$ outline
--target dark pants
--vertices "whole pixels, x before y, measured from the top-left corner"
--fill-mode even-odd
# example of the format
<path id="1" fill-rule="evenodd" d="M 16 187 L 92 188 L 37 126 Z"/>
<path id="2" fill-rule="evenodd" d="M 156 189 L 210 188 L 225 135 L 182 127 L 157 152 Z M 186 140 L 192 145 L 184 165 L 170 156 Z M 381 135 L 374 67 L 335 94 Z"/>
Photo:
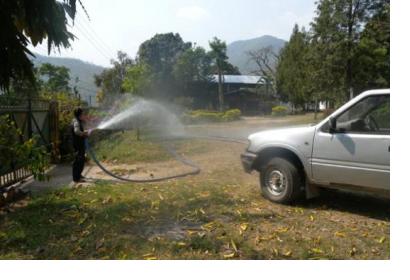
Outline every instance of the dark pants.
<path id="1" fill-rule="evenodd" d="M 81 174 L 84 168 L 85 158 L 85 147 L 80 147 L 80 148 L 75 150 L 75 157 L 72 168 L 73 181 L 79 181 L 81 178 Z"/>

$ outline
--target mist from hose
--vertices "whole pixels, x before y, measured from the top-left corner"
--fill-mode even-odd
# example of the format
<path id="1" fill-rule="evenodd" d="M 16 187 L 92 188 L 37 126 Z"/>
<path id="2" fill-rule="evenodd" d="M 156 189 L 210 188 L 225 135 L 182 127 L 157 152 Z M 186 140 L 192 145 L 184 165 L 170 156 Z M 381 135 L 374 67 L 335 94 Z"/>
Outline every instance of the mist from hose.
<path id="1" fill-rule="evenodd" d="M 184 135 L 184 127 L 176 115 L 166 108 L 161 104 L 157 102 L 139 97 L 133 97 L 127 96 L 113 106 L 110 111 L 109 116 L 100 123 L 97 128 L 107 130 L 130 129 L 135 129 L 143 127 L 148 127 L 156 130 L 162 134 L 174 136 Z"/>
<path id="2" fill-rule="evenodd" d="M 97 158 L 87 139 L 86 146 L 89 154 L 102 171 L 110 176 L 120 180 L 131 182 L 140 183 L 155 182 L 183 177 L 200 173 L 201 169 L 197 164 L 179 155 L 176 151 L 168 142 L 168 140 L 187 139 L 203 139 L 216 141 L 233 142 L 244 144 L 242 140 L 215 136 L 205 136 L 195 135 L 191 133 L 186 133 L 184 127 L 176 115 L 159 103 L 154 101 L 128 95 L 126 95 L 115 103 L 108 113 L 108 115 L 97 127 L 97 129 L 104 130 L 127 130 L 138 129 L 143 127 L 156 132 L 158 139 L 162 139 L 161 144 L 174 159 L 191 168 L 191 170 L 186 172 L 162 177 L 150 178 L 126 178 L 118 175 L 108 170 Z M 172 106 L 168 104 L 167 107 Z"/>

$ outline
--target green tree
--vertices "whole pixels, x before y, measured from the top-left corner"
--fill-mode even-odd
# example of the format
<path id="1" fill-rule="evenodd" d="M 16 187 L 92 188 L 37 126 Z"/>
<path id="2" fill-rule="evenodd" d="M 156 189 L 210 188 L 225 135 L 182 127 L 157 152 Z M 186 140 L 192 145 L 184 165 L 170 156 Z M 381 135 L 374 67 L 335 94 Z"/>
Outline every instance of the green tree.
<path id="1" fill-rule="evenodd" d="M 50 92 L 68 92 L 72 90 L 69 85 L 70 79 L 70 70 L 63 66 L 58 66 L 47 63 L 41 65 L 38 69 L 38 73 L 40 76 L 42 88 L 43 89 Z"/>
<path id="2" fill-rule="evenodd" d="M 151 85 L 152 81 L 151 76 L 151 72 L 148 66 L 139 62 L 138 64 L 132 65 L 128 67 L 125 76 L 122 86 L 126 93 L 131 93 L 137 95 L 146 95 Z"/>
<path id="3" fill-rule="evenodd" d="M 278 59 L 275 76 L 276 80 L 278 94 L 285 100 L 289 101 L 296 107 L 304 108 L 305 104 L 311 100 L 312 96 L 311 97 L 312 91 L 311 86 L 310 51 L 309 38 L 307 33 L 303 28 L 300 32 L 298 25 L 295 25 L 289 41 L 281 51 L 278 57 Z"/>
<path id="4" fill-rule="evenodd" d="M 241 73 L 238 67 L 236 66 L 235 66 L 228 61 L 224 61 L 221 65 L 222 66 L 221 70 L 223 75 L 241 75 Z M 216 63 L 215 64 L 211 64 L 210 72 L 217 75 L 218 73 L 218 67 Z"/>
<path id="5" fill-rule="evenodd" d="M 99 102 L 109 104 L 118 97 L 118 95 L 124 92 L 123 85 L 124 79 L 125 79 L 128 67 L 134 65 L 134 60 L 128 57 L 126 53 L 118 51 L 117 56 L 117 60 L 112 60 L 111 63 L 112 67 L 104 70 L 101 74 L 94 76 L 94 81 L 97 87 L 99 87 Z"/>
<path id="6" fill-rule="evenodd" d="M 218 87 L 219 107 L 219 111 L 223 111 L 224 109 L 224 103 L 223 84 L 222 77 L 223 73 L 223 69 L 226 67 L 227 63 L 228 57 L 226 53 L 227 52 L 227 48 L 226 43 L 222 41 L 216 37 L 215 36 L 213 40 L 209 42 L 209 45 L 211 49 L 211 55 L 213 58 L 215 62 L 218 78 Z"/>
<path id="7" fill-rule="evenodd" d="M 385 0 L 321 0 L 317 4 L 316 16 L 312 24 L 313 44 L 316 54 L 315 65 L 315 69 L 321 73 L 317 82 L 317 90 L 321 92 L 327 92 L 332 91 L 337 102 L 342 102 L 358 93 L 358 89 L 355 85 L 354 80 L 355 74 L 355 67 L 359 42 L 363 27 L 373 15 L 375 11 L 375 7 Z"/>
<path id="8" fill-rule="evenodd" d="M 10 85 L 11 80 L 28 80 L 35 84 L 35 76 L 32 63 L 29 56 L 34 56 L 27 48 L 29 43 L 35 46 L 43 42 L 47 37 L 48 53 L 53 48 L 58 48 L 62 47 L 66 48 L 70 46 L 70 40 L 74 40 L 74 35 L 67 30 L 67 15 L 74 21 L 77 0 L 64 0 L 60 1 L 54 0 L 0 0 L 0 89 L 8 90 Z"/>
<path id="9" fill-rule="evenodd" d="M 173 74 L 176 80 L 183 88 L 187 88 L 194 83 L 202 82 L 206 82 L 210 81 L 211 67 L 211 56 L 206 52 L 204 48 L 200 47 L 193 47 L 195 48 L 190 48 L 180 55 L 178 59 L 173 68 Z"/>
<path id="10" fill-rule="evenodd" d="M 179 56 L 183 54 L 188 49 L 193 45 L 189 42 L 184 42 L 180 35 L 177 33 L 167 33 L 165 34 L 156 34 L 155 36 L 141 44 L 138 51 L 137 61 L 146 65 L 151 69 L 152 75 L 152 93 L 161 98 L 170 98 L 178 93 L 173 73 L 173 69 L 178 60 Z"/>
<path id="11" fill-rule="evenodd" d="M 374 7 L 377 11 L 373 17 L 368 21 L 360 37 L 357 53 L 355 57 L 355 74 L 354 79 L 355 87 L 361 90 L 372 88 L 386 88 L 390 87 L 390 13 L 390 5 L 389 1 L 385 1 Z"/>

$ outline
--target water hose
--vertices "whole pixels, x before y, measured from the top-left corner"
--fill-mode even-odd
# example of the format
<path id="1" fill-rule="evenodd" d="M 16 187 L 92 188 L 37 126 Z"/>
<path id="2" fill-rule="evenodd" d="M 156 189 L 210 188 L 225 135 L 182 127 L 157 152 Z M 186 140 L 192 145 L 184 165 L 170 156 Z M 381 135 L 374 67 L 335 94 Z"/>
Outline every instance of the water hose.
<path id="1" fill-rule="evenodd" d="M 85 139 L 85 143 L 88 153 L 93 160 L 101 170 L 110 176 L 120 180 L 125 181 L 137 183 L 143 183 L 156 182 L 189 176 L 190 175 L 195 175 L 200 173 L 201 169 L 198 165 L 191 161 L 181 156 L 177 153 L 175 149 L 171 148 L 167 142 L 170 140 L 195 139 L 215 140 L 218 141 L 231 142 L 245 144 L 248 142 L 238 139 L 225 137 L 213 136 L 181 136 L 179 137 L 163 138 L 159 141 L 164 148 L 170 154 L 178 161 L 188 166 L 192 167 L 191 171 L 175 175 L 146 179 L 134 179 L 122 177 L 113 173 L 104 167 L 97 158 L 92 148 L 87 139 Z"/>
<path id="2" fill-rule="evenodd" d="M 156 182 L 173 179 L 178 178 L 186 177 L 186 176 L 199 174 L 201 170 L 200 167 L 193 162 L 186 159 L 181 156 L 173 149 L 166 143 L 162 143 L 162 146 L 178 161 L 188 166 L 192 167 L 192 171 L 187 172 L 175 175 L 146 179 L 134 179 L 122 177 L 113 173 L 107 169 L 100 163 L 95 154 L 87 139 L 85 139 L 85 143 L 88 153 L 100 169 L 109 175 L 117 179 L 124 181 L 139 183 L 143 183 Z"/>

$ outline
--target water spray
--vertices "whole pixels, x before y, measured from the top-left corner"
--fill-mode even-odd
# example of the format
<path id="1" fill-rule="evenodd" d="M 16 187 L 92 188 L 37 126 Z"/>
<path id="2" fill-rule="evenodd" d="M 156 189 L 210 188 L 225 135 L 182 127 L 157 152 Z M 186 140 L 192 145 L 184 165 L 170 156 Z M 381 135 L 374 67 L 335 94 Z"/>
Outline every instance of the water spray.
<path id="1" fill-rule="evenodd" d="M 206 136 L 188 135 L 184 133 L 182 125 L 176 116 L 159 104 L 154 102 L 142 99 L 138 99 L 132 106 L 113 116 L 103 121 L 95 128 L 89 130 L 88 135 L 90 135 L 96 130 L 114 130 L 119 128 L 136 129 L 140 122 L 135 118 L 149 120 L 155 119 L 159 115 L 160 122 L 164 124 L 167 129 L 166 133 L 171 137 L 161 137 L 158 142 L 162 145 L 162 147 L 178 161 L 187 166 L 191 167 L 191 171 L 186 172 L 174 175 L 146 179 L 140 178 L 128 178 L 122 177 L 110 171 L 105 167 L 101 163 L 97 158 L 93 149 L 87 139 L 85 139 L 86 148 L 90 156 L 100 169 L 108 175 L 119 180 L 137 183 L 143 183 L 156 182 L 184 177 L 201 173 L 201 168 L 195 163 L 179 155 L 174 148 L 169 145 L 169 141 L 192 139 L 201 139 L 218 141 L 231 142 L 246 144 L 247 142 L 239 139 L 215 136 Z"/>

